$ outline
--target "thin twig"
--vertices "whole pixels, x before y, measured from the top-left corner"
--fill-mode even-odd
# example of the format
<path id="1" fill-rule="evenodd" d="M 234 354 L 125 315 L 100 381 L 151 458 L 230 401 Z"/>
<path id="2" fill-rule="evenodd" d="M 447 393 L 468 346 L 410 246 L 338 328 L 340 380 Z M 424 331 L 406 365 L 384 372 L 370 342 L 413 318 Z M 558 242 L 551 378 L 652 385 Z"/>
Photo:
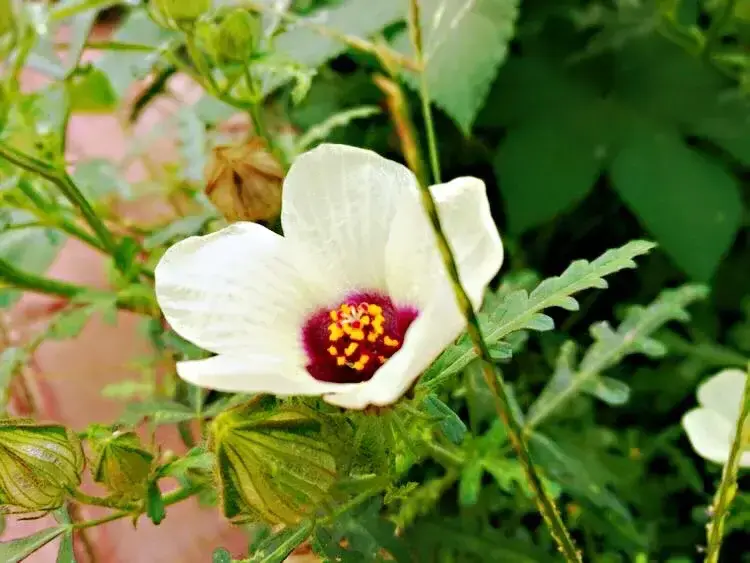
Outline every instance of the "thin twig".
<path id="1" fill-rule="evenodd" d="M 748 423 L 750 419 L 750 363 L 747 367 L 748 374 L 746 378 L 742 399 L 740 414 L 736 424 L 735 432 L 728 460 L 723 470 L 721 481 L 715 495 L 711 510 L 712 518 L 707 527 L 707 545 L 705 563 L 718 563 L 725 525 L 730 506 L 737 492 L 737 477 L 744 444 L 750 434 L 750 427 Z"/>
<path id="2" fill-rule="evenodd" d="M 532 461 L 521 427 L 513 415 L 503 380 L 497 373 L 488 348 L 480 329 L 479 322 L 470 300 L 460 281 L 457 265 L 443 230 L 434 200 L 427 185 L 420 185 L 422 202 L 436 236 L 438 248 L 451 280 L 457 301 L 467 321 L 467 332 L 478 354 L 485 380 L 492 393 L 496 410 L 507 429 L 509 439 L 520 461 L 527 481 L 534 494 L 535 503 L 560 551 L 568 562 L 582 562 L 582 558 L 571 537 L 552 498 L 546 490 Z M 437 146 L 432 118 L 427 81 L 424 69 L 421 74 L 421 94 L 424 119 L 427 130 L 428 146 L 434 181 L 440 183 L 440 173 Z M 419 0 L 410 0 L 409 21 L 412 41 L 420 64 L 424 61 L 423 55 L 419 8 Z"/>

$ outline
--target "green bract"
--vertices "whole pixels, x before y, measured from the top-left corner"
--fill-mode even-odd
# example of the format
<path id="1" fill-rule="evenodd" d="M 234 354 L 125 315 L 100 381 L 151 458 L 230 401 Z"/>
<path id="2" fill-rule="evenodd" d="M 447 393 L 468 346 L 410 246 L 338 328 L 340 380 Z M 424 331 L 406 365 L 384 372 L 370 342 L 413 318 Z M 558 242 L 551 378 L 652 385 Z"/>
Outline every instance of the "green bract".
<path id="1" fill-rule="evenodd" d="M 94 480 L 103 484 L 114 493 L 126 497 L 141 497 L 145 492 L 148 478 L 154 456 L 143 448 L 140 439 L 134 432 L 112 431 L 105 427 L 98 426 L 89 431 L 89 442 L 95 455 L 91 469 Z"/>
<path id="2" fill-rule="evenodd" d="M 245 63 L 251 58 L 257 49 L 262 32 L 260 20 L 258 16 L 241 9 L 234 9 L 227 12 L 213 30 L 212 39 L 213 48 L 218 56 L 226 61 Z"/>
<path id="3" fill-rule="evenodd" d="M 77 487 L 80 483 L 80 477 L 84 464 L 84 459 L 80 443 L 75 434 L 62 426 L 54 424 L 40 424 L 28 419 L 5 419 L 0 422 L 0 505 L 3 512 L 26 512 L 51 510 L 62 505 L 68 491 Z"/>
<path id="4" fill-rule="evenodd" d="M 216 454 L 221 485 L 222 503 L 225 516 L 236 521 L 264 521 L 270 523 L 294 523 L 313 511 L 327 495 L 336 478 L 336 461 L 329 446 L 321 435 L 320 422 L 309 415 L 292 409 L 268 410 L 262 404 L 261 399 L 256 399 L 249 403 L 219 415 L 212 424 L 209 446 Z"/>

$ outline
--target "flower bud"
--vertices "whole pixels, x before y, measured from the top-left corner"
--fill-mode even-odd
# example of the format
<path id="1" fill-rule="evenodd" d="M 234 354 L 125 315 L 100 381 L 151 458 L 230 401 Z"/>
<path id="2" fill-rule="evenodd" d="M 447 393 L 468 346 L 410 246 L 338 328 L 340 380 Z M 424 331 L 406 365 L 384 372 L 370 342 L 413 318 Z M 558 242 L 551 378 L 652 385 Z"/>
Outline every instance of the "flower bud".
<path id="1" fill-rule="evenodd" d="M 237 522 L 262 520 L 270 524 L 291 524 L 312 513 L 325 497 L 336 479 L 336 462 L 328 443 L 323 437 L 321 422 L 309 415 L 291 409 L 271 410 L 263 406 L 263 398 L 257 398 L 247 404 L 222 413 L 212 422 L 209 446 L 216 454 L 223 510 L 226 517 Z"/>
<path id="2" fill-rule="evenodd" d="M 49 424 L 39 424 L 29 419 L 2 419 L 0 425 L 0 511 L 15 511 L 28 512 L 52 510 L 62 505 L 67 495 L 68 490 L 77 488 L 80 484 L 84 461 L 81 445 L 76 435 L 61 425 Z"/>
<path id="3" fill-rule="evenodd" d="M 262 32 L 259 16 L 238 8 L 230 10 L 226 13 L 216 27 L 212 38 L 214 51 L 223 60 L 242 63 L 248 61 L 257 50 Z"/>
<path id="4" fill-rule="evenodd" d="M 186 29 L 192 27 L 196 20 L 202 15 L 210 10 L 212 4 L 212 0 L 153 0 L 149 3 L 152 7 L 151 14 L 155 21 L 161 26 L 173 29 Z"/>
<path id="5" fill-rule="evenodd" d="M 284 169 L 266 147 L 265 142 L 258 136 L 249 141 L 238 144 L 218 146 L 214 148 L 206 168 L 207 187 L 206 194 L 216 207 L 230 222 L 239 221 L 272 221 L 279 216 L 281 207 L 281 188 L 284 175 Z"/>
<path id="6" fill-rule="evenodd" d="M 122 497 L 139 498 L 145 494 L 152 463 L 154 456 L 143 448 L 139 437 L 133 432 L 114 430 L 97 425 L 89 430 L 89 442 L 94 454 L 94 460 L 91 471 L 95 481 L 103 484 L 112 492 Z"/>

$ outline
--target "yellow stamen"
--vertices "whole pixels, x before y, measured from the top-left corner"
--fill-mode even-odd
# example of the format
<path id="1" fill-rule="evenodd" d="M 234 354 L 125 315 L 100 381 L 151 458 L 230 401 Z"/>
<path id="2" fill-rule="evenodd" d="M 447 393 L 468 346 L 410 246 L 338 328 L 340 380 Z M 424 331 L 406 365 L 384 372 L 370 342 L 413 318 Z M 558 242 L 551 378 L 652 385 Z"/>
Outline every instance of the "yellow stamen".
<path id="1" fill-rule="evenodd" d="M 334 346 L 330 346 L 327 350 L 329 354 L 333 356 L 337 356 L 338 355 L 338 351 L 336 347 Z"/>
<path id="2" fill-rule="evenodd" d="M 329 315 L 332 321 L 338 321 L 338 314 L 336 310 L 331 310 L 329 313 Z"/>
<path id="3" fill-rule="evenodd" d="M 329 333 L 329 340 L 333 342 L 339 340 L 344 334 L 344 332 L 340 326 L 335 323 L 331 323 L 328 327 Z"/>
<path id="4" fill-rule="evenodd" d="M 378 338 L 378 334 L 375 332 L 370 332 L 367 337 L 367 340 L 370 342 L 376 342 Z"/>
<path id="5" fill-rule="evenodd" d="M 345 356 L 350 356 L 356 351 L 359 346 L 359 344 L 355 342 L 351 342 L 347 347 L 344 352 Z"/>
<path id="6" fill-rule="evenodd" d="M 370 358 L 367 354 L 362 354 L 357 362 L 354 363 L 352 367 L 356 370 L 358 371 L 362 371 L 368 362 L 369 362 Z"/>
<path id="7" fill-rule="evenodd" d="M 336 358 L 337 362 L 338 367 L 339 366 L 343 366 L 346 364 L 346 360 L 345 357 L 341 356 L 340 356 Z"/>
<path id="8" fill-rule="evenodd" d="M 351 339 L 353 340 L 360 341 L 364 339 L 364 332 L 360 329 L 350 329 L 349 333 L 348 333 Z"/>
<path id="9" fill-rule="evenodd" d="M 386 335 L 383 340 L 384 344 L 387 346 L 391 347 L 395 347 L 399 345 L 399 341 L 390 337 Z"/>
<path id="10" fill-rule="evenodd" d="M 382 313 L 382 309 L 380 306 L 373 304 L 369 304 L 367 309 L 370 314 L 375 315 Z"/>

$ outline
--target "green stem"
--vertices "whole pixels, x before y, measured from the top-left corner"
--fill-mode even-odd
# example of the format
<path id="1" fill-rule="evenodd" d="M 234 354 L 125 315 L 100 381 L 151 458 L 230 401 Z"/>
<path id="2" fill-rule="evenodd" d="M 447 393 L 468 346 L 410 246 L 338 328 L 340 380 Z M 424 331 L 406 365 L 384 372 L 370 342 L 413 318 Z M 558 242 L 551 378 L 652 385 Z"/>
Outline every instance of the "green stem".
<path id="1" fill-rule="evenodd" d="M 203 77 L 207 80 L 212 93 L 218 92 L 220 90 L 211 70 L 207 63 L 203 53 L 196 45 L 194 37 L 191 32 L 185 34 L 187 51 L 193 63 L 202 77 Z"/>
<path id="2" fill-rule="evenodd" d="M 175 504 L 192 496 L 199 492 L 204 487 L 201 485 L 193 485 L 195 486 L 182 487 L 166 494 L 163 498 L 163 502 L 165 506 Z M 133 510 L 121 510 L 101 518 L 75 524 L 73 529 L 85 529 L 93 527 L 130 516 L 136 516 Z"/>
<path id="3" fill-rule="evenodd" d="M 738 490 L 737 479 L 742 451 L 744 442 L 750 433 L 750 427 L 748 423 L 750 419 L 750 363 L 747 367 L 748 375 L 746 379 L 743 394 L 740 414 L 736 424 L 735 432 L 728 460 L 723 470 L 721 481 L 715 495 L 711 511 L 713 516 L 707 527 L 707 545 L 705 563 L 718 563 L 725 525 L 730 506 Z"/>
<path id="4" fill-rule="evenodd" d="M 71 299 L 87 291 L 87 288 L 52 279 L 42 277 L 31 274 L 18 269 L 10 263 L 0 258 L 0 282 L 21 290 L 29 291 Z"/>
<path id="5" fill-rule="evenodd" d="M 252 99 L 249 105 L 249 112 L 255 132 L 265 140 L 268 148 L 286 171 L 290 168 L 285 155 L 278 145 L 275 139 L 270 133 L 266 125 L 262 110 L 262 95 L 256 81 L 253 77 L 249 65 L 243 65 L 245 79 L 247 83 L 247 87 Z"/>
<path id="6" fill-rule="evenodd" d="M 58 187 L 66 198 L 80 211 L 83 217 L 97 236 L 107 253 L 114 254 L 117 246 L 111 232 L 101 220 L 65 170 L 50 165 L 3 143 L 0 143 L 0 156 L 12 163 L 24 169 L 37 174 L 50 181 Z"/>
<path id="7" fill-rule="evenodd" d="M 534 494 L 535 503 L 560 551 L 568 562 L 582 562 L 582 558 L 573 541 L 552 498 L 546 490 L 532 461 L 521 427 L 513 415 L 503 379 L 496 371 L 488 348 L 481 331 L 478 320 L 470 299 L 460 282 L 457 265 L 442 227 L 436 205 L 428 186 L 420 185 L 423 206 L 427 214 L 436 237 L 437 245 L 447 271 L 450 277 L 457 301 L 467 321 L 467 332 L 479 357 L 484 378 L 492 394 L 497 414 L 507 428 L 509 439 L 519 459 L 527 481 Z M 422 106 L 428 141 L 428 147 L 433 176 L 433 180 L 437 183 L 441 181 L 438 155 L 425 70 L 421 73 L 421 90 Z M 419 66 L 424 69 L 419 0 L 410 0 L 409 26 Z"/>
<path id="8" fill-rule="evenodd" d="M 728 347 L 712 342 L 688 342 L 670 330 L 666 330 L 657 335 L 657 339 L 663 342 L 671 351 L 681 355 L 695 358 L 716 367 L 724 367 L 728 366 L 739 367 L 744 367 L 750 359 L 745 357 L 744 355 Z"/>

